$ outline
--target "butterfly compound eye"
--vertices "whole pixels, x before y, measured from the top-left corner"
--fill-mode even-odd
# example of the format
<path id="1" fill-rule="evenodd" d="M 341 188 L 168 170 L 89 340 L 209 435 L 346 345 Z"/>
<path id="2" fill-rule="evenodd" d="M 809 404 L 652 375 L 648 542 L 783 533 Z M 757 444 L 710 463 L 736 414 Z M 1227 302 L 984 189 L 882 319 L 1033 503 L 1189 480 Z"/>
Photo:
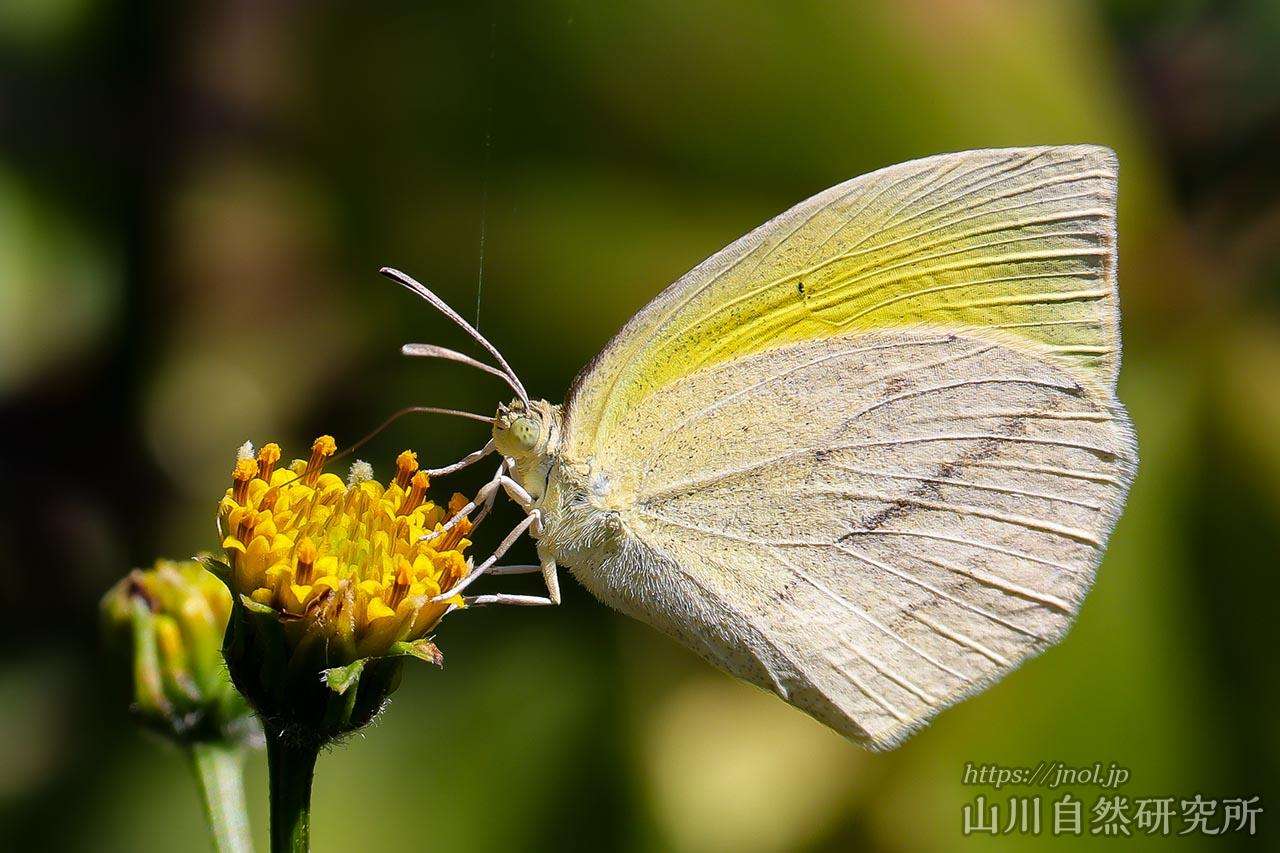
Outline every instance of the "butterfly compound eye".
<path id="1" fill-rule="evenodd" d="M 520 417 L 513 422 L 510 429 L 511 434 L 522 450 L 531 451 L 536 446 L 540 437 L 541 429 L 540 422 L 533 418 L 525 417 Z"/>
<path id="2" fill-rule="evenodd" d="M 536 448 L 542 436 L 542 424 L 541 419 L 522 414 L 514 415 L 499 415 L 496 420 L 493 435 L 498 451 L 505 455 L 516 456 L 530 453 Z"/>

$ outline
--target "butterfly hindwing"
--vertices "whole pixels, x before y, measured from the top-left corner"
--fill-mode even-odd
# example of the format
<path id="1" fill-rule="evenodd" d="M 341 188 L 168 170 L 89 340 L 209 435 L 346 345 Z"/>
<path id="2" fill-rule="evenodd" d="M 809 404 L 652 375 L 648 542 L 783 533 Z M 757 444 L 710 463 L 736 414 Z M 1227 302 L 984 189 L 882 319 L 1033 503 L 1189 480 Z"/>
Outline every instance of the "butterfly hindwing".
<path id="1" fill-rule="evenodd" d="M 941 708 L 996 678 L 1065 633 L 1090 585 L 1135 467 L 1130 427 L 1122 411 L 1058 365 L 996 340 L 919 328 L 794 344 L 695 373 L 642 401 L 627 422 L 633 464 L 610 472 L 618 488 L 635 494 L 634 508 L 622 516 L 631 536 L 652 555 L 648 568 L 671 579 L 665 589 L 644 583 L 647 607 L 687 621 L 673 632 L 716 664 L 783 696 L 833 727 L 874 747 L 891 746 Z"/>

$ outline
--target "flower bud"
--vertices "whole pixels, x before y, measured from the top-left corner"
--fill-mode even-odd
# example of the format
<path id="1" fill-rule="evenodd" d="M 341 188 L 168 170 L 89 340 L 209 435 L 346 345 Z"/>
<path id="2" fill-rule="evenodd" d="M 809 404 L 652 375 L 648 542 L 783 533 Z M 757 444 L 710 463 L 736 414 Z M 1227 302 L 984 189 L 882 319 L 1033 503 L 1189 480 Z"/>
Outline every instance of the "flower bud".
<path id="1" fill-rule="evenodd" d="M 108 639 L 126 652 L 132 667 L 133 710 L 144 723 L 183 743 L 204 740 L 242 741 L 253 738 L 258 728 L 250 709 L 231 684 L 220 650 L 231 610 L 231 597 L 221 582 L 195 561 L 158 560 L 151 569 L 136 569 L 119 581 L 102 599 L 101 610 Z"/>

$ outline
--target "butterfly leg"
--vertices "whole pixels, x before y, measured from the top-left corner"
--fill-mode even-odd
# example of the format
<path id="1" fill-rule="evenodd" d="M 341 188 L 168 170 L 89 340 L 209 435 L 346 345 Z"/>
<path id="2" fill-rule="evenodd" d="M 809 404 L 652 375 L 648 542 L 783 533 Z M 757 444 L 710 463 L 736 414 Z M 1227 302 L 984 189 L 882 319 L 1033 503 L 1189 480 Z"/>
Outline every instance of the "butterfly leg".
<path id="1" fill-rule="evenodd" d="M 469 454 L 457 462 L 440 468 L 426 469 L 426 473 L 432 477 L 447 475 L 463 469 L 475 463 L 494 451 L 494 444 L 491 439 L 484 447 Z"/>
<path id="2" fill-rule="evenodd" d="M 517 575 L 531 574 L 540 572 L 542 567 L 538 565 L 513 565 L 509 566 L 495 566 L 488 570 L 487 575 L 492 576 Z"/>
<path id="3" fill-rule="evenodd" d="M 541 571 L 548 594 L 549 599 L 552 604 L 559 605 L 561 600 L 558 578 L 557 565 L 554 560 L 548 559 L 543 561 L 541 567 Z"/>
<path id="4" fill-rule="evenodd" d="M 509 476 L 505 474 L 499 480 L 500 484 L 511 500 L 520 506 L 524 511 L 529 512 L 533 511 L 534 498 L 516 481 Z"/>
<path id="5" fill-rule="evenodd" d="M 530 527 L 539 516 L 536 512 L 529 515 L 512 529 L 487 559 L 474 569 L 457 584 L 433 598 L 432 602 L 439 602 L 455 596 L 488 571 L 515 543 Z"/>
<path id="6" fill-rule="evenodd" d="M 544 597 L 498 593 L 466 597 L 464 599 L 468 607 L 474 607 L 501 604 L 523 606 L 544 606 L 558 603 Z"/>
<path id="7" fill-rule="evenodd" d="M 470 501 L 444 523 L 441 530 L 423 534 L 422 539 L 431 539 L 448 532 L 464 518 L 479 507 L 483 507 L 480 515 L 473 521 L 473 525 L 479 524 L 492 508 L 498 489 L 507 470 L 507 462 L 504 458 L 493 478 L 478 490 L 474 499 Z"/>
<path id="8" fill-rule="evenodd" d="M 543 529 L 541 513 L 534 505 L 535 499 L 517 482 L 508 475 L 509 463 L 505 458 L 494 477 L 477 492 L 476 498 L 465 506 L 443 527 L 447 531 L 462 517 L 479 505 L 484 504 L 481 518 L 491 509 L 498 487 L 502 488 L 513 501 L 529 514 L 513 529 L 489 558 L 478 566 L 461 581 L 447 592 L 435 597 L 441 600 L 459 593 L 484 574 L 502 575 L 541 572 L 548 592 L 547 597 L 518 595 L 501 593 L 466 597 L 469 606 L 482 606 L 490 604 L 505 604 L 529 606 L 544 605 L 558 605 L 560 601 L 557 567 L 554 561 L 549 560 L 538 566 L 494 566 L 496 562 L 526 530 L 536 537 L 541 535 Z"/>
<path id="9" fill-rule="evenodd" d="M 548 559 L 539 566 L 519 566 L 495 567 L 488 572 L 492 575 L 507 574 L 529 574 L 541 571 L 548 591 L 548 596 L 531 596 L 499 593 L 467 597 L 464 599 L 468 606 L 484 606 L 494 604 L 501 604 L 521 606 L 543 606 L 560 604 L 560 595 L 556 562 Z"/>
<path id="10" fill-rule="evenodd" d="M 477 525 L 491 510 L 499 487 L 503 488 L 511 499 L 527 512 L 532 512 L 534 499 L 523 487 L 508 475 L 511 465 L 510 460 L 504 458 L 493 478 L 480 488 L 475 497 L 450 518 L 445 523 L 440 531 L 427 534 L 422 538 L 433 538 L 449 531 L 466 516 L 478 507 L 484 507 L 479 515 L 472 523 Z M 540 527 L 535 531 L 535 535 L 540 534 Z"/>

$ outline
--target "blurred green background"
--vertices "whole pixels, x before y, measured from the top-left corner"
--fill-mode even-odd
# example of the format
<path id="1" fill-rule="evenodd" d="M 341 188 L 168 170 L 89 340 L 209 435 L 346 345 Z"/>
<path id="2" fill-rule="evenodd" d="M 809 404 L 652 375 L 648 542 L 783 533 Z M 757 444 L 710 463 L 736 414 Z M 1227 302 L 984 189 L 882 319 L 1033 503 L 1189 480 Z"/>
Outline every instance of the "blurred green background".
<path id="1" fill-rule="evenodd" d="M 1280 574 L 1280 4 L 1189 0 L 879 0 L 875 2 L 387 3 L 4 1 L 0 3 L 0 458 L 7 484 L 0 533 L 0 839 L 6 848 L 111 851 L 200 849 L 201 815 L 181 756 L 131 726 L 121 690 L 98 649 L 95 603 L 129 567 L 216 546 L 213 516 L 238 444 L 278 440 L 295 456 L 321 431 L 351 442 L 397 407 L 422 402 L 488 411 L 506 394 L 497 382 L 455 365 L 401 359 L 397 347 L 410 339 L 468 348 L 458 331 L 374 271 L 392 263 L 424 279 L 468 317 L 475 314 L 482 219 L 488 232 L 480 323 L 536 393 L 559 401 L 574 373 L 635 310 L 696 262 L 803 197 L 870 169 L 936 152 L 992 146 L 1096 141 L 1119 152 L 1121 283 L 1126 351 L 1120 391 L 1139 429 L 1142 468 L 1094 590 L 1068 640 L 887 755 L 865 754 L 774 699 L 722 677 L 654 633 L 607 611 L 570 580 L 560 610 L 486 610 L 448 619 L 439 637 L 447 668 L 412 667 L 383 721 L 319 762 L 314 844 L 316 850 L 899 851 L 1251 846 L 1247 837 L 1141 840 L 961 837 L 961 807 L 985 790 L 960 784 L 965 762 L 1119 764 L 1132 770 L 1128 796 L 1263 796 L 1263 808 L 1280 809 L 1276 599 Z M 421 418 L 402 421 L 362 453 L 384 477 L 404 446 L 441 465 L 481 443 L 483 427 Z M 265 841 L 265 762 L 259 755 L 248 768 L 254 824 Z M 481 551 L 500 535 L 511 508 L 479 538 Z"/>

